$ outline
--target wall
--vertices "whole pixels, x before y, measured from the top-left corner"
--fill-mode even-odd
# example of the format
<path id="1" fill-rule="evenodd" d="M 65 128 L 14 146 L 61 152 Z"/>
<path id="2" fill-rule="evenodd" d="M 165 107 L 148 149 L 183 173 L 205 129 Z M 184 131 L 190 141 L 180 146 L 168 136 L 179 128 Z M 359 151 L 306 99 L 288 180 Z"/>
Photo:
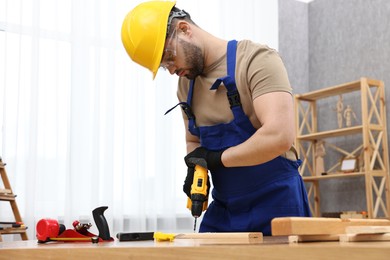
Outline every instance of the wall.
<path id="1" fill-rule="evenodd" d="M 293 88 L 295 93 L 303 93 L 309 91 L 309 55 L 308 48 L 309 50 L 308 19 L 308 4 L 292 0 L 285 1 L 281 0 L 279 2 L 279 52 L 284 62 L 289 75 L 290 82 Z"/>
<path id="2" fill-rule="evenodd" d="M 309 4 L 309 52 L 310 62 L 309 71 L 310 79 L 309 81 L 311 90 L 317 89 L 326 86 L 354 80 L 362 76 L 367 76 L 383 80 L 390 84 L 390 33 L 388 20 L 390 13 L 390 1 L 386 0 L 374 0 L 370 1 L 362 0 L 345 0 L 341 1 L 333 0 L 318 0 Z"/>
<path id="3" fill-rule="evenodd" d="M 290 0 L 279 0 L 279 14 L 280 34 L 279 49 L 290 72 L 291 83 L 302 84 L 302 87 L 296 87 L 296 93 L 304 93 L 307 89 L 311 91 L 356 80 L 363 76 L 383 80 L 385 85 L 390 85 L 390 30 L 388 30 L 388 18 L 390 14 L 390 1 L 384 0 L 375 0 L 371 1 L 361 0 L 316 0 L 307 4 Z M 321 181 L 321 211 L 326 212 L 332 212 L 348 210 L 360 210 L 365 208 L 364 189 L 364 183 L 362 179 L 357 180 L 344 179 L 340 180 Z M 306 50 L 308 54 L 308 89 L 305 84 L 306 77 L 301 74 L 305 69 L 306 63 L 295 59 L 299 55 L 305 58 L 305 51 L 304 46 L 297 43 L 299 36 L 293 36 L 301 30 L 300 35 L 308 35 L 308 42 Z M 335 124 L 335 114 L 332 110 L 335 105 L 335 102 L 322 104 L 321 111 L 328 111 L 319 118 L 319 122 L 325 122 Z M 308 28 L 304 21 L 305 17 L 298 14 L 303 13 L 307 7 Z M 386 91 L 386 99 L 390 101 L 390 91 Z M 345 104 L 354 104 L 353 100 L 344 100 Z M 388 106 L 386 114 L 390 114 Z"/>

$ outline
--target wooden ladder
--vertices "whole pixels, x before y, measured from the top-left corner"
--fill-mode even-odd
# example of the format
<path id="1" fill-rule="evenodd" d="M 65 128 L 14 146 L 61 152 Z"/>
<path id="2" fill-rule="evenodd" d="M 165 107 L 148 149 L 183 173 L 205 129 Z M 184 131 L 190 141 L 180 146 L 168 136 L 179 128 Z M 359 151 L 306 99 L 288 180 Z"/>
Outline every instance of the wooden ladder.
<path id="1" fill-rule="evenodd" d="M 10 183 L 5 169 L 5 165 L 0 156 L 0 170 L 1 178 L 3 182 L 4 188 L 0 188 L 0 201 L 9 201 L 15 218 L 15 222 L 4 222 L 0 221 L 0 242 L 2 242 L 2 235 L 9 234 L 20 234 L 22 240 L 28 240 L 27 233 L 26 234 L 27 227 L 24 225 L 15 199 L 16 195 L 12 191 Z"/>

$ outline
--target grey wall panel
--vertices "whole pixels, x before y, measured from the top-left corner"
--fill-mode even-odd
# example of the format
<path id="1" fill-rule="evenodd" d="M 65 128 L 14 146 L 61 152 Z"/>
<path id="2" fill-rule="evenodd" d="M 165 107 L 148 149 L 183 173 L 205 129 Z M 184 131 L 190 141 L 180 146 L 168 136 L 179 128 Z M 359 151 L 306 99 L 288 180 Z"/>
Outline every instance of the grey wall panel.
<path id="1" fill-rule="evenodd" d="M 284 62 L 289 75 L 290 83 L 294 90 L 294 93 L 304 93 L 308 91 L 309 87 L 309 69 L 308 42 L 308 4 L 292 0 L 279 0 L 279 52 Z"/>
<path id="2" fill-rule="evenodd" d="M 365 0 L 315 0 L 309 4 L 309 85 L 311 90 L 346 82 L 358 79 L 362 76 L 366 76 L 384 80 L 390 84 L 390 24 L 389 20 L 390 14 L 390 1 L 386 0 L 373 0 L 369 1 Z"/>

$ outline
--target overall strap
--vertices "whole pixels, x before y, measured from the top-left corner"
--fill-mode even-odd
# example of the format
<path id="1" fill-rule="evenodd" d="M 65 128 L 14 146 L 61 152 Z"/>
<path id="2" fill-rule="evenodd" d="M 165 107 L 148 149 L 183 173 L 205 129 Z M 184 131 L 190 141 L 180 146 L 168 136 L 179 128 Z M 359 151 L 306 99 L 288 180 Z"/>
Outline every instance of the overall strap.
<path id="1" fill-rule="evenodd" d="M 192 118 L 188 117 L 189 122 L 188 123 L 188 129 L 190 132 L 192 134 L 199 137 L 200 136 L 200 132 L 198 127 L 196 127 L 195 117 L 192 112 L 191 112 L 193 116 L 191 117 Z M 195 83 L 195 79 L 190 81 L 190 86 L 187 98 L 187 104 L 189 107 L 190 110 L 191 108 L 193 95 L 193 91 Z"/>
<path id="2" fill-rule="evenodd" d="M 235 117 L 241 115 L 242 115 L 241 103 L 239 93 L 236 86 L 235 75 L 236 61 L 236 57 L 237 41 L 233 40 L 228 42 L 227 53 L 227 69 L 228 75 L 217 79 L 210 89 L 215 91 L 220 85 L 223 82 L 227 90 L 227 96 L 232 110 Z"/>
<path id="3" fill-rule="evenodd" d="M 232 40 L 228 42 L 227 51 L 227 70 L 228 74 L 233 80 L 235 83 L 235 71 L 236 61 L 236 57 L 237 41 L 236 40 Z"/>

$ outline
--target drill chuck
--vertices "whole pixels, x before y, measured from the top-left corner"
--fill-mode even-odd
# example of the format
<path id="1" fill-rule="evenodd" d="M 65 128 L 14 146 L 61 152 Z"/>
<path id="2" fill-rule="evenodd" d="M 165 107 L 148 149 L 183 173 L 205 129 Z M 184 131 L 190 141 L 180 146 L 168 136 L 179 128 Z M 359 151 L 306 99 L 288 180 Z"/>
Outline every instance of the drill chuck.
<path id="1" fill-rule="evenodd" d="M 196 218 L 201 216 L 204 207 L 204 203 L 206 200 L 206 196 L 202 194 L 192 194 L 191 197 L 192 204 L 191 211 L 192 216 L 193 216 Z"/>

